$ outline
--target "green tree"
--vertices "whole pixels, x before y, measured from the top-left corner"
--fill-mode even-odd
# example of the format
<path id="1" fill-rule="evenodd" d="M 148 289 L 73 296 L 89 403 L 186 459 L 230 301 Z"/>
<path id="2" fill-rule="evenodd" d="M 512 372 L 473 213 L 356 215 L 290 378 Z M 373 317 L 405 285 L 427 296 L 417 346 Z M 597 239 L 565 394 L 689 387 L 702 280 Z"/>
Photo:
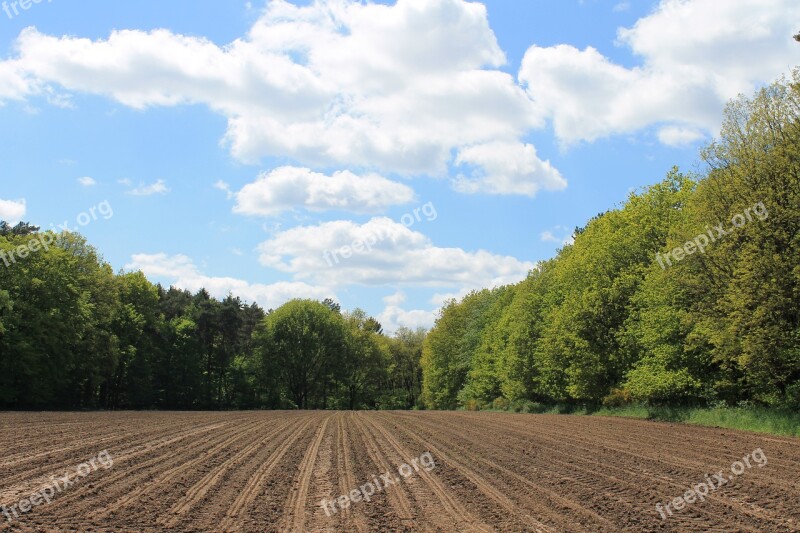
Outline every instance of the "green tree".
<path id="1" fill-rule="evenodd" d="M 374 318 L 368 316 L 361 309 L 357 309 L 344 315 L 344 319 L 346 326 L 346 349 L 342 364 L 341 380 L 345 393 L 346 407 L 351 410 L 359 408 L 377 408 L 377 399 L 381 385 L 386 382 L 388 366 L 389 352 L 387 344 L 381 341 L 379 332 L 382 328 Z"/>
<path id="2" fill-rule="evenodd" d="M 266 329 L 259 348 L 262 359 L 274 358 L 281 373 L 281 380 L 294 406 L 301 409 L 326 406 L 328 395 L 333 388 L 332 377 L 339 375 L 342 370 L 342 355 L 345 350 L 345 325 L 341 315 L 326 305 L 312 300 L 294 300 L 285 304 L 268 315 L 265 320 Z M 265 368 L 274 366 L 265 361 Z"/>
<path id="3" fill-rule="evenodd" d="M 423 371 L 423 397 L 425 405 L 431 408 L 454 409 L 458 404 L 458 394 L 466 383 L 473 357 L 480 343 L 485 328 L 492 317 L 487 312 L 495 301 L 506 291 L 502 289 L 473 291 L 460 302 L 452 300 L 445 305 L 424 343 L 421 363 Z"/>

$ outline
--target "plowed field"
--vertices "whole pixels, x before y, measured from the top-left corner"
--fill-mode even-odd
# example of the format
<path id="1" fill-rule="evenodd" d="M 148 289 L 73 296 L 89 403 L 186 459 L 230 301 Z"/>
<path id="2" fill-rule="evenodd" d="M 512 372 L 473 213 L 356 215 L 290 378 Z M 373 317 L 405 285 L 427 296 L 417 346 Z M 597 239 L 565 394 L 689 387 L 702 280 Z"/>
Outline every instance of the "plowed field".
<path id="1" fill-rule="evenodd" d="M 320 412 L 126 413 L 0 413 L 0 503 L 9 516 L 0 515 L 0 531 L 511 531 L 800 531 L 800 440 L 726 430 L 596 417 L 437 412 Z M 721 472 L 727 480 L 724 485 L 679 510 L 673 506 L 664 520 L 656 509 Z M 75 480 L 35 506 L 23 501 L 69 472 Z M 76 468 L 106 450 L 114 463 L 93 468 L 76 478 Z M 764 463 L 752 461 L 740 474 L 732 474 L 731 465 L 760 448 Z M 365 502 L 369 483 L 376 490 Z"/>

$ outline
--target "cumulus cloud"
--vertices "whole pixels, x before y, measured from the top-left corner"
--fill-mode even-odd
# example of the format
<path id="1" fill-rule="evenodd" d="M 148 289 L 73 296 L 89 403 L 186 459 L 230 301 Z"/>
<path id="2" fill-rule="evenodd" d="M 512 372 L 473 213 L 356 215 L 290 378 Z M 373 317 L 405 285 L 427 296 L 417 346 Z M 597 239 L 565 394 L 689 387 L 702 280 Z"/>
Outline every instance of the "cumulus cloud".
<path id="1" fill-rule="evenodd" d="M 405 310 L 398 306 L 389 305 L 378 315 L 377 319 L 383 327 L 384 331 L 387 335 L 392 335 L 401 328 L 403 327 L 413 330 L 420 328 L 431 329 L 436 321 L 437 311 L 419 310 Z"/>
<path id="2" fill-rule="evenodd" d="M 686 146 L 702 139 L 704 136 L 703 132 L 695 128 L 689 127 L 690 128 L 675 126 L 666 126 L 658 130 L 658 139 L 664 144 L 671 146 Z"/>
<path id="3" fill-rule="evenodd" d="M 6 200 L 0 199 L 0 219 L 13 224 L 22 220 L 26 212 L 26 203 L 25 199 L 17 200 Z"/>
<path id="4" fill-rule="evenodd" d="M 263 174 L 254 182 L 246 185 L 235 195 L 236 201 L 234 212 L 247 215 L 271 216 L 300 206 L 313 211 L 340 210 L 358 213 L 373 213 L 381 211 L 390 206 L 408 203 L 414 200 L 415 194 L 410 187 L 389 180 L 376 174 L 368 174 L 360 176 L 348 171 L 336 172 L 329 176 L 303 168 L 284 166 Z"/>
<path id="5" fill-rule="evenodd" d="M 421 327 L 429 330 L 434 324 L 436 317 L 436 311 L 418 310 L 405 310 L 401 306 L 406 300 L 405 292 L 399 291 L 383 298 L 385 306 L 384 310 L 376 317 L 381 324 L 386 335 L 392 335 L 398 330 L 403 327 L 414 330 Z"/>
<path id="6" fill-rule="evenodd" d="M 125 192 L 128 194 L 136 196 L 149 196 L 157 194 L 167 194 L 170 190 L 163 179 L 160 179 L 151 184 L 142 184 Z M 119 182 L 128 185 L 130 184 L 129 180 L 122 180 Z"/>
<path id="7" fill-rule="evenodd" d="M 83 176 L 85 177 L 79 177 L 77 180 L 79 184 L 85 187 L 88 187 L 96 185 L 96 181 L 92 178 L 88 176 Z"/>
<path id="8" fill-rule="evenodd" d="M 223 47 L 201 37 L 182 35 L 166 30 L 119 30 L 102 39 L 47 35 L 31 27 L 22 31 L 14 44 L 15 56 L 0 62 L 0 102 L 38 95 L 56 103 L 68 101 L 69 93 L 80 92 L 106 96 L 133 108 L 202 104 L 228 119 L 224 140 L 233 156 L 246 163 L 277 156 L 301 167 L 350 169 L 358 175 L 445 175 L 452 164 L 472 166 L 452 182 L 460 192 L 533 195 L 537 191 L 563 189 L 565 178 L 526 141 L 526 135 L 550 121 L 559 140 L 565 144 L 652 129 L 662 143 L 679 147 L 716 133 L 725 101 L 774 79 L 796 62 L 796 44 L 792 39 L 800 13 L 800 4 L 793 0 L 662 0 L 651 13 L 617 32 L 618 45 L 627 47 L 640 64 L 630 67 L 615 63 L 594 48 L 579 49 L 567 44 L 548 47 L 532 46 L 525 55 L 517 79 L 500 69 L 507 61 L 489 24 L 486 8 L 480 3 L 461 0 L 400 0 L 390 5 L 344 0 L 318 0 L 305 7 L 275 0 L 270 1 L 246 34 Z"/>
<path id="9" fill-rule="evenodd" d="M 261 264 L 292 274 L 298 279 L 308 279 L 337 286 L 350 284 L 467 287 L 478 287 L 517 282 L 525 277 L 534 264 L 508 256 L 496 255 L 483 250 L 470 252 L 457 248 L 436 247 L 425 235 L 384 217 L 376 217 L 363 224 L 346 221 L 327 222 L 314 226 L 301 226 L 278 233 L 259 246 Z"/>
<path id="10" fill-rule="evenodd" d="M 541 187 L 550 190 L 560 190 L 565 188 L 567 183 L 558 170 L 553 167 L 549 161 L 543 161 L 538 158 L 535 147 L 529 144 L 498 142 L 485 143 L 460 149 L 455 162 L 459 165 L 472 165 L 478 167 L 470 177 L 460 175 L 455 181 L 455 188 L 461 192 L 475 193 L 479 192 L 504 195 L 515 194 L 533 197 Z"/>
<path id="11" fill-rule="evenodd" d="M 406 294 L 401 291 L 397 292 L 383 298 L 383 302 L 388 305 L 396 306 L 400 305 L 406 301 Z"/>
<path id="12" fill-rule="evenodd" d="M 230 294 L 240 297 L 247 301 L 255 302 L 266 309 L 275 308 L 292 299 L 303 298 L 322 300 L 329 297 L 336 299 L 335 293 L 328 288 L 310 285 L 300 282 L 279 282 L 271 284 L 253 284 L 239 279 L 227 277 L 212 277 L 202 274 L 192 260 L 183 254 L 170 256 L 164 253 L 156 254 L 134 254 L 131 262 L 124 266 L 126 270 L 141 270 L 146 276 L 170 280 L 171 285 L 194 292 L 204 288 L 214 297 L 223 298 Z"/>
<path id="13" fill-rule="evenodd" d="M 526 133 L 544 123 L 525 91 L 511 75 L 498 69 L 507 61 L 489 25 L 485 6 L 461 0 L 399 0 L 392 5 L 340 0 L 320 0 L 302 8 L 281 0 L 272 0 L 246 35 L 223 47 L 199 37 L 181 35 L 165 30 L 119 30 L 100 40 L 68 36 L 58 38 L 28 27 L 17 38 L 18 57 L 1 63 L 0 99 L 45 93 L 48 88 L 103 95 L 135 109 L 203 103 L 229 120 L 224 139 L 235 158 L 251 163 L 269 155 L 285 158 L 313 168 L 348 168 L 406 175 L 445 175 L 457 150 L 494 142 L 519 143 Z M 466 192 L 530 190 L 536 187 L 547 188 L 555 174 L 537 163 L 531 175 L 521 176 L 488 168 L 477 186 L 463 187 Z"/>
<path id="14" fill-rule="evenodd" d="M 569 45 L 546 47 L 533 46 L 525 53 L 519 79 L 526 84 L 539 113 L 552 121 L 556 135 L 565 143 L 593 140 L 610 135 L 633 132 L 652 125 L 659 125 L 658 139 L 665 144 L 682 145 L 717 132 L 724 103 L 739 93 L 749 93 L 762 83 L 772 81 L 797 62 L 796 44 L 790 39 L 800 14 L 800 4 L 792 0 L 745 0 L 734 2 L 719 2 L 715 0 L 662 0 L 651 14 L 638 20 L 632 28 L 621 28 L 618 32 L 618 44 L 626 46 L 641 60 L 641 65 L 629 68 L 614 63 L 591 47 L 581 50 Z"/>
<path id="15" fill-rule="evenodd" d="M 640 68 L 630 69 L 614 64 L 591 47 L 581 51 L 567 44 L 548 48 L 532 47 L 526 52 L 520 76 L 529 82 L 529 91 L 542 111 L 551 117 L 556 135 L 562 142 L 591 141 L 614 134 L 633 132 L 654 123 L 665 121 L 686 124 L 699 124 L 708 130 L 715 125 L 723 102 L 707 91 L 701 79 L 676 77 L 670 72 L 647 72 Z"/>
<path id="16" fill-rule="evenodd" d="M 36 92 L 34 84 L 25 76 L 25 70 L 19 61 L 9 60 L 10 61 L 0 62 L 0 106 L 2 106 L 6 100 L 21 100 L 27 95 Z"/>

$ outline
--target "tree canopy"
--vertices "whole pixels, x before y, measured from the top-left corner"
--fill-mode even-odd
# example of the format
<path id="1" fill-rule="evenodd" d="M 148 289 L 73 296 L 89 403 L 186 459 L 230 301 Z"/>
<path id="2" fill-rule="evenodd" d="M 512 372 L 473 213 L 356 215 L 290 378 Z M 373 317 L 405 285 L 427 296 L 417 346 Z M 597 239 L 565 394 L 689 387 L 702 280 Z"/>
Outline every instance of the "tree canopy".
<path id="1" fill-rule="evenodd" d="M 218 301 L 204 289 L 194 293 L 152 284 L 140 271 L 115 274 L 83 237 L 75 233 L 43 234 L 34 226 L 0 224 L 0 252 L 9 252 L 42 241 L 55 243 L 0 265 L 0 403 L 0 409 L 155 409 L 357 408 L 416 408 L 421 392 L 421 340 L 425 332 L 402 330 L 393 338 L 385 337 L 378 321 L 359 310 L 343 315 L 338 303 L 297 300 L 267 312 L 232 295 Z"/>
<path id="2" fill-rule="evenodd" d="M 800 407 L 800 122 L 800 70 L 760 91 L 752 98 L 740 97 L 728 105 L 720 136 L 701 153 L 706 172 L 689 176 L 674 168 L 661 182 L 632 194 L 623 205 L 597 216 L 574 234 L 574 243 L 564 246 L 554 259 L 540 263 L 522 283 L 501 290 L 476 292 L 445 306 L 426 341 L 423 358 L 424 400 L 430 408 L 481 407 L 519 401 L 583 403 L 756 403 L 762 405 Z"/>

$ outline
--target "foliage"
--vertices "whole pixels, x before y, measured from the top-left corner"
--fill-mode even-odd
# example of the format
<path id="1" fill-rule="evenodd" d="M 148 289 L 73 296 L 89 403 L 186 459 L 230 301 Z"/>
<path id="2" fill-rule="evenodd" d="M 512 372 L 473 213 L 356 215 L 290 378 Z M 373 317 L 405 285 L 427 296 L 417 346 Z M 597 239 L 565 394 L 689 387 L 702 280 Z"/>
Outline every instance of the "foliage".
<path id="1" fill-rule="evenodd" d="M 471 293 L 462 300 L 448 302 L 426 341 L 422 360 L 424 401 L 431 408 L 496 408 L 533 409 L 532 405 L 623 406 L 640 402 L 652 406 L 735 405 L 744 400 L 758 406 L 796 409 L 800 402 L 800 124 L 800 69 L 789 80 L 783 79 L 759 91 L 752 100 L 742 97 L 728 104 L 720 137 L 702 151 L 705 174 L 688 176 L 674 169 L 659 183 L 630 195 L 625 204 L 596 216 L 574 232 L 574 242 L 563 247 L 554 259 L 541 263 L 518 285 Z M 714 230 L 722 222 L 725 236 Z"/>
<path id="2" fill-rule="evenodd" d="M 232 295 L 218 301 L 202 289 L 196 293 L 151 284 L 141 272 L 114 274 L 82 237 L 73 233 L 41 234 L 35 226 L 0 224 L 0 251 L 10 251 L 45 236 L 54 244 L 0 265 L 0 391 L 0 409 L 223 409 L 290 408 L 416 408 L 421 392 L 420 359 L 425 332 L 401 330 L 394 339 L 383 336 L 381 324 L 361 311 L 341 315 L 339 303 L 296 300 L 266 314 L 257 304 L 248 305 Z"/>

